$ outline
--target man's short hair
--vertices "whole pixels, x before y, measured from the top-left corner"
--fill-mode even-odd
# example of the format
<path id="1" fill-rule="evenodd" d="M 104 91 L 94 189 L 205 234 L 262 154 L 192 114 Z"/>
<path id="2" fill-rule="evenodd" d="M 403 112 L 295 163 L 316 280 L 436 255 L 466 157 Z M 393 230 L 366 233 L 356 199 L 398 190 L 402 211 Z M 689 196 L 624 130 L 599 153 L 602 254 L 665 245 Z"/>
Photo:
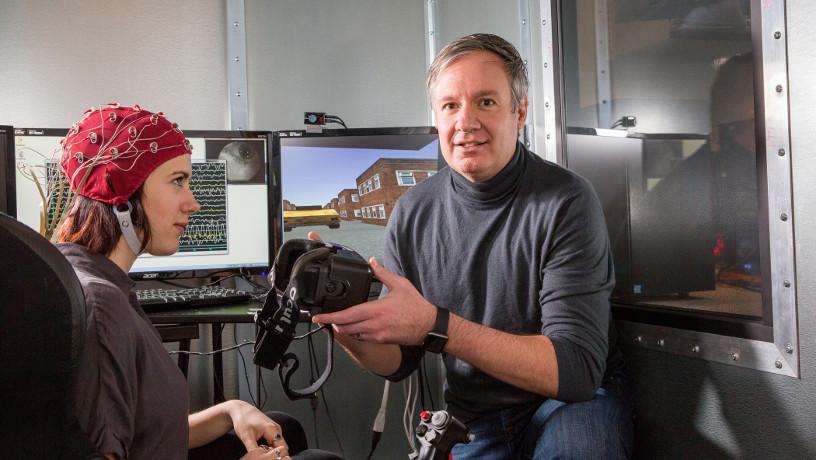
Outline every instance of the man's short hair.
<path id="1" fill-rule="evenodd" d="M 526 64 L 514 46 L 504 39 L 496 35 L 483 33 L 479 33 L 462 37 L 453 41 L 444 47 L 436 57 L 427 71 L 426 84 L 429 97 L 431 96 L 431 90 L 441 72 L 459 58 L 470 53 L 482 51 L 490 52 L 500 57 L 504 65 L 506 73 L 510 82 L 513 113 L 518 108 L 523 100 L 527 97 L 528 81 L 526 70 Z"/>

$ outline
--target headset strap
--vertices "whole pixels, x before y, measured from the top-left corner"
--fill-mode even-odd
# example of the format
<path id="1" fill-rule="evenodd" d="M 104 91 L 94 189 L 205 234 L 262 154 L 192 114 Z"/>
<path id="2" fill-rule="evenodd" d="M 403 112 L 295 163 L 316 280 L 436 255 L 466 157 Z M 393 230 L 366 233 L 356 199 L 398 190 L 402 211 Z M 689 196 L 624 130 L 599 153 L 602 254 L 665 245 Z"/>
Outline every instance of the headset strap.
<path id="1" fill-rule="evenodd" d="M 284 391 L 290 400 L 305 399 L 312 398 L 317 391 L 323 386 L 331 374 L 333 365 L 333 346 L 334 342 L 332 329 L 329 326 L 322 329 L 328 334 L 326 345 L 326 365 L 319 378 L 309 386 L 301 389 L 292 389 L 290 386 L 290 379 L 299 366 L 299 362 L 295 354 L 291 353 L 285 354 L 278 368 L 280 377 Z M 289 370 L 284 374 L 285 369 Z"/>

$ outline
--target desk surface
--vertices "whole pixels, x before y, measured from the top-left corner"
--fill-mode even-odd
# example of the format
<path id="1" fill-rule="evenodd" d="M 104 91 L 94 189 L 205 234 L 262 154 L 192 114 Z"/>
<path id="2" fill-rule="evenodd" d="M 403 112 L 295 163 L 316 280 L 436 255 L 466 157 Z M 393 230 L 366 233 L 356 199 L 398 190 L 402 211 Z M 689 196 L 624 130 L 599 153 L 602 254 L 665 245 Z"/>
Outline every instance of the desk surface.
<path id="1" fill-rule="evenodd" d="M 189 309 L 152 312 L 147 314 L 152 323 L 157 324 L 166 324 L 171 323 L 175 324 L 194 323 L 250 323 L 254 322 L 254 315 L 256 311 L 260 309 L 262 305 L 256 302 L 251 301 L 238 304 L 212 306 Z"/>

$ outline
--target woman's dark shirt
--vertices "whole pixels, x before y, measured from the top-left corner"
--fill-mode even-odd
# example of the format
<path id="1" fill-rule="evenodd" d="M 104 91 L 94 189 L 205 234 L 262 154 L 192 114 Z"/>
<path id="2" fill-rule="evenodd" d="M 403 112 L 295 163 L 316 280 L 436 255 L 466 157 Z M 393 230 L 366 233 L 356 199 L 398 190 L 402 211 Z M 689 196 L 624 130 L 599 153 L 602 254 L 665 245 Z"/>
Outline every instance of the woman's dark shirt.
<path id="1" fill-rule="evenodd" d="M 188 426 L 187 417 L 189 409 L 188 389 L 183 375 L 164 349 L 158 332 L 144 313 L 131 290 L 133 283 L 121 269 L 105 256 L 89 252 L 85 247 L 74 244 L 57 244 L 58 248 L 73 266 L 82 286 L 86 301 L 87 328 L 78 373 L 77 390 L 78 418 L 83 429 L 100 452 L 114 454 L 123 459 L 186 459 L 188 447 Z"/>

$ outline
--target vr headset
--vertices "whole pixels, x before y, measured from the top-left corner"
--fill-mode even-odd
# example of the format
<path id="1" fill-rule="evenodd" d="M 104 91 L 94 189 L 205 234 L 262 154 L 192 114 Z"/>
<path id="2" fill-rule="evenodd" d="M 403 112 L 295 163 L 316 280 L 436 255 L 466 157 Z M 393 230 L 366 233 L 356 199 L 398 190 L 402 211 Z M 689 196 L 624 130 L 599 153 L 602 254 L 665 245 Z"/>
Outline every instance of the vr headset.
<path id="1" fill-rule="evenodd" d="M 298 390 L 290 388 L 290 379 L 299 366 L 296 354 L 286 352 L 291 342 L 307 337 L 318 330 L 299 336 L 294 335 L 297 322 L 309 322 L 313 314 L 334 312 L 365 302 L 379 294 L 380 284 L 374 279 L 372 270 L 363 257 L 353 250 L 338 244 L 304 239 L 291 239 L 280 248 L 270 274 L 271 291 L 267 294 L 263 307 L 254 317 L 259 330 L 256 337 L 254 363 L 270 370 L 278 369 L 285 393 L 291 400 L 311 398 L 327 380 L 332 370 L 333 338 L 332 328 L 322 328 L 328 335 L 326 350 L 326 366 L 318 379 L 308 387 Z"/>

